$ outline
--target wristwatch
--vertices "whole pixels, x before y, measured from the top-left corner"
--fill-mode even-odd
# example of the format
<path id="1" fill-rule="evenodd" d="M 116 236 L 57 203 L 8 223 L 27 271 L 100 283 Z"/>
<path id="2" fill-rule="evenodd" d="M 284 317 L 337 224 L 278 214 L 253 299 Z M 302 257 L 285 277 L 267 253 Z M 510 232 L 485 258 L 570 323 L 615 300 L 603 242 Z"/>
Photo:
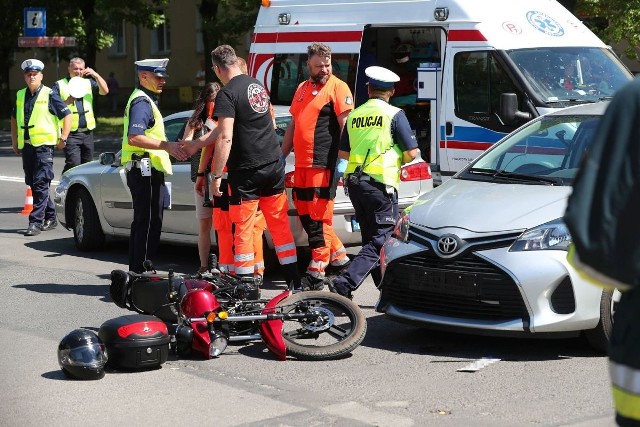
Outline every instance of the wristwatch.
<path id="1" fill-rule="evenodd" d="M 65 146 L 67 142 L 67 139 L 65 138 L 59 137 L 59 138 L 63 143 Z"/>
<path id="2" fill-rule="evenodd" d="M 213 179 L 216 180 L 214 179 L 218 179 L 222 178 L 222 175 L 213 175 Z"/>
<path id="3" fill-rule="evenodd" d="M 204 177 L 205 175 L 205 173 L 203 172 L 197 172 L 196 175 L 198 177 Z"/>

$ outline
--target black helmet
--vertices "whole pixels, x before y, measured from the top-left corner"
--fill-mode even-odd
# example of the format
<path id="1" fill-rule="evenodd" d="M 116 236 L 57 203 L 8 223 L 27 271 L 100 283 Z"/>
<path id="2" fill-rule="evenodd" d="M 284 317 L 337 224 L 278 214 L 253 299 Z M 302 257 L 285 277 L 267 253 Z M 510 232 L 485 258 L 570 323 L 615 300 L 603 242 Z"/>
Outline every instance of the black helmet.
<path id="1" fill-rule="evenodd" d="M 73 379 L 88 380 L 94 380 L 103 378 L 105 374 L 104 367 L 107 361 L 107 355 L 105 346 L 96 333 L 86 329 L 76 329 L 65 336 L 61 341 L 58 347 L 58 360 L 59 364 L 66 376 Z"/>

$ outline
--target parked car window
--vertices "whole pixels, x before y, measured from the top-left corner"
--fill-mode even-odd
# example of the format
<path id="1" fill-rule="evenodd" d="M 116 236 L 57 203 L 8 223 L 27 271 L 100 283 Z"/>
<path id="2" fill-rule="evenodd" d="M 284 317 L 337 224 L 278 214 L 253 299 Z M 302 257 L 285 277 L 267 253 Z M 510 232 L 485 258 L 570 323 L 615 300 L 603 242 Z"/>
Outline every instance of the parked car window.
<path id="1" fill-rule="evenodd" d="M 558 116 L 550 115 L 532 123 L 505 139 L 481 156 L 459 175 L 464 178 L 482 180 L 501 178 L 505 178 L 507 174 L 515 174 L 534 177 L 549 178 L 551 182 L 560 185 L 570 185 L 574 179 L 581 161 L 591 144 L 596 128 L 601 116 L 584 115 L 576 116 L 562 115 Z M 540 183 L 549 183 L 544 180 Z"/>

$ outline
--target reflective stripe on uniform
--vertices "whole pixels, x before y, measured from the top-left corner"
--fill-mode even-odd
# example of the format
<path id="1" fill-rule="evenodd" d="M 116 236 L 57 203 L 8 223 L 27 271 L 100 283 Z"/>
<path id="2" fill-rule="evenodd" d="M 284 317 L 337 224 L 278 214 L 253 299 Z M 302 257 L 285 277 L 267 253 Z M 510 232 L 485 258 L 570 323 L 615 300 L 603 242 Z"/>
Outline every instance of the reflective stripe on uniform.
<path id="1" fill-rule="evenodd" d="M 248 253 L 250 254 L 235 254 L 234 257 L 234 261 L 236 262 L 253 261 L 254 257 L 254 254 L 252 253 Z"/>
<path id="2" fill-rule="evenodd" d="M 609 361 L 609 370 L 612 384 L 615 386 L 635 394 L 640 395 L 640 370 L 634 369 L 628 366 L 611 361 Z"/>
<path id="3" fill-rule="evenodd" d="M 349 260 L 347 256 L 346 250 L 344 246 L 334 252 L 332 252 L 330 257 L 332 266 L 341 266 L 349 262 Z"/>
<path id="4" fill-rule="evenodd" d="M 290 243 L 288 243 L 283 245 L 275 246 L 275 248 L 274 248 L 277 254 L 278 253 L 283 252 L 288 250 L 295 249 L 296 247 L 294 242 Z"/>
<path id="5" fill-rule="evenodd" d="M 235 270 L 235 274 L 240 275 L 249 275 L 254 273 L 254 269 L 253 266 L 249 267 L 240 267 L 236 266 Z"/>
<path id="6" fill-rule="evenodd" d="M 640 370 L 634 369 L 628 366 L 620 364 L 610 360 L 609 367 L 613 396 L 617 413 L 627 418 L 640 421 Z"/>
<path id="7" fill-rule="evenodd" d="M 292 264 L 297 263 L 297 255 L 291 255 L 293 256 L 284 257 L 280 258 L 279 256 L 279 261 L 281 265 Z"/>

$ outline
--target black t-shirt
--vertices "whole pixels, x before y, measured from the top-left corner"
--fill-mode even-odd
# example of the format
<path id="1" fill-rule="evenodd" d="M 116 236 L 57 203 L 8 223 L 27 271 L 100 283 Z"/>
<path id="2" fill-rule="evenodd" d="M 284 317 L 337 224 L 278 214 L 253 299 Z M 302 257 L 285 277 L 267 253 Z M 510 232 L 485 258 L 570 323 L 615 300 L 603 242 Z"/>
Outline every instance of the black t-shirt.
<path id="1" fill-rule="evenodd" d="M 214 115 L 220 119 L 225 117 L 234 118 L 233 139 L 227 166 L 229 170 L 246 169 L 258 167 L 278 160 L 282 154 L 275 131 L 269 107 L 270 99 L 265 89 L 257 80 L 246 75 L 242 74 L 231 79 L 220 91 L 216 97 Z"/>

